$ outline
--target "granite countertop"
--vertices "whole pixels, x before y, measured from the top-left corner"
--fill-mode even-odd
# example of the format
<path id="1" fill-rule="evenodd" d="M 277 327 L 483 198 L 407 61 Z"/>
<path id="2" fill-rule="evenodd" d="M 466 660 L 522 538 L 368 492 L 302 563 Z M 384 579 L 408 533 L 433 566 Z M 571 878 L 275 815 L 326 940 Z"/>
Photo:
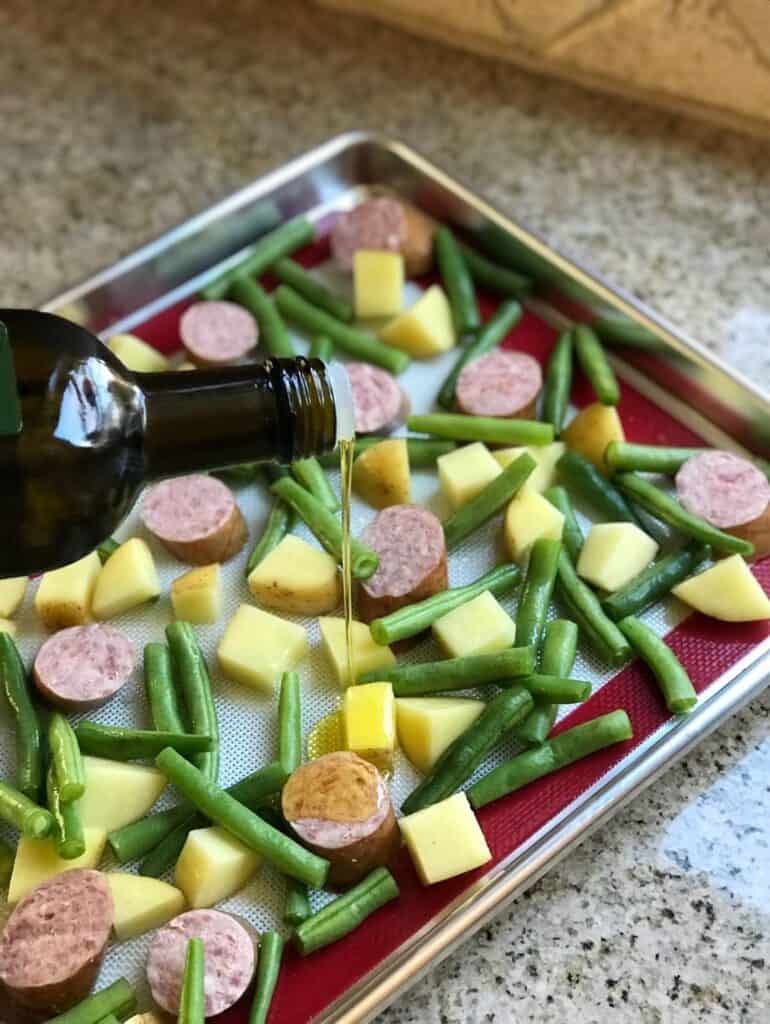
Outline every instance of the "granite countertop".
<path id="1" fill-rule="evenodd" d="M 547 80 L 289 0 L 279 5 L 201 0 L 161 4 L 50 0 L 46 5 L 7 0 L 0 11 L 0 123 L 3 129 L 0 165 L 0 304 L 33 304 L 74 282 L 287 158 L 351 127 L 370 127 L 402 137 L 500 206 L 635 293 L 763 385 L 770 386 L 770 149 L 762 143 Z M 383 1024 L 513 1021 L 760 1022 L 770 1013 L 770 817 L 770 695 L 740 713 L 380 1017 Z"/>

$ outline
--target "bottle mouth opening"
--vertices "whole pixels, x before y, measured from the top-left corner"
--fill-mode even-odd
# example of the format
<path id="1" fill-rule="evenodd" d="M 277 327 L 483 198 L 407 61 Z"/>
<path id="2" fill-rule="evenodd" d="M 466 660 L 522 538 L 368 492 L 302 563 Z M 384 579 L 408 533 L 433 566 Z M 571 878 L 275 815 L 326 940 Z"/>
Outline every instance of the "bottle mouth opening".
<path id="1" fill-rule="evenodd" d="M 341 440 L 352 440 L 355 435 L 355 421 L 353 395 L 348 374 L 343 364 L 335 361 L 327 365 L 327 375 L 330 385 L 335 406 L 336 420 L 336 428 L 335 445 Z"/>

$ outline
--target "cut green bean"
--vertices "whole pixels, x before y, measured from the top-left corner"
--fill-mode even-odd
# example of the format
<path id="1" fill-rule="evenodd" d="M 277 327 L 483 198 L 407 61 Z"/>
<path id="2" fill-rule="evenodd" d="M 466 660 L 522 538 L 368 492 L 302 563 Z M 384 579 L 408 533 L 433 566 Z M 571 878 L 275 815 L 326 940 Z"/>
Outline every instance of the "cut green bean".
<path id="1" fill-rule="evenodd" d="M 686 714 L 694 708 L 698 700 L 697 695 L 687 671 L 664 640 L 634 616 L 627 616 L 618 623 L 620 629 L 630 642 L 634 649 L 646 663 L 656 678 L 667 707 L 672 714 Z"/>
<path id="2" fill-rule="evenodd" d="M 312 914 L 308 893 L 307 886 L 293 879 L 286 879 L 286 892 L 283 915 L 283 922 L 295 927 L 309 918 Z"/>
<path id="3" fill-rule="evenodd" d="M 23 794 L 4 781 L 0 781 L 0 818 L 12 825 L 29 838 L 44 838 L 52 832 L 54 825 L 54 819 L 48 810 L 36 804 Z"/>
<path id="4" fill-rule="evenodd" d="M 710 547 L 693 540 L 682 549 L 659 558 L 635 577 L 624 587 L 616 591 L 604 599 L 602 603 L 604 609 L 611 619 L 617 621 L 630 615 L 636 615 L 669 594 L 674 586 L 691 575 L 699 565 L 710 557 Z"/>
<path id="5" fill-rule="evenodd" d="M 441 226 L 436 229 L 434 236 L 434 249 L 443 285 L 449 301 L 456 335 L 461 340 L 467 335 L 477 330 L 481 324 L 474 284 L 461 250 L 451 231 L 445 226 Z"/>
<path id="6" fill-rule="evenodd" d="M 577 575 L 574 565 L 566 551 L 562 550 L 560 554 L 557 576 L 557 592 L 568 608 L 583 634 L 599 655 L 612 664 L 619 664 L 631 654 L 629 644 L 615 623 L 606 616 L 596 595 Z"/>
<path id="7" fill-rule="evenodd" d="M 190 832 L 195 829 L 206 827 L 209 821 L 202 815 L 189 811 L 187 818 L 166 835 L 141 861 L 138 872 L 141 876 L 159 878 L 175 865 L 184 847 Z"/>
<path id="8" fill-rule="evenodd" d="M 399 438 L 406 441 L 409 462 L 412 469 L 434 467 L 438 458 L 456 449 L 456 442 L 415 437 Z M 382 443 L 383 437 L 375 436 L 356 439 L 354 445 L 354 453 L 356 457 L 376 444 Z M 323 467 L 330 468 L 339 468 L 339 453 L 336 448 L 333 452 L 320 456 L 318 460 Z"/>
<path id="9" fill-rule="evenodd" d="M 52 767 L 47 772 L 47 793 L 48 807 L 55 821 L 54 832 L 54 838 L 57 854 L 64 860 L 76 859 L 84 854 L 86 849 L 83 827 L 78 807 L 78 801 L 63 803 L 60 798 L 60 794 L 55 774 Z"/>
<path id="10" fill-rule="evenodd" d="M 271 487 L 271 491 L 288 503 L 305 523 L 326 550 L 341 564 L 342 556 L 342 526 L 337 516 L 324 507 L 322 503 L 295 481 L 287 477 L 277 481 Z M 379 564 L 379 556 L 356 538 L 351 538 L 350 544 L 352 576 L 357 579 L 367 579 L 374 574 Z"/>
<path id="11" fill-rule="evenodd" d="M 256 463 L 244 463 L 232 466 L 225 467 L 212 471 L 213 475 L 235 486 L 251 484 L 259 480 L 262 473 L 262 464 Z"/>
<path id="12" fill-rule="evenodd" d="M 101 1020 L 98 1024 L 121 1024 L 118 1018 L 113 1014 L 109 1014 Z"/>
<path id="13" fill-rule="evenodd" d="M 154 728 L 160 732 L 177 733 L 181 734 L 185 732 L 173 678 L 172 667 L 169 649 L 165 644 L 153 642 L 146 645 L 144 649 L 144 675 L 145 691 L 150 711 L 150 715 Z"/>
<path id="14" fill-rule="evenodd" d="M 444 524 L 444 532 L 447 550 L 452 551 L 467 537 L 501 510 L 517 493 L 537 466 L 532 456 L 525 452 L 512 462 L 477 495 L 454 512 Z"/>
<path id="15" fill-rule="evenodd" d="M 562 677 L 569 677 L 575 661 L 578 633 L 578 626 L 573 621 L 556 619 L 546 624 L 543 643 L 541 662 L 541 671 L 546 674 Z M 535 698 L 535 706 L 528 716 L 513 732 L 516 739 L 529 746 L 538 745 L 544 742 L 549 734 L 557 716 L 559 705 Z"/>
<path id="16" fill-rule="evenodd" d="M 385 344 L 373 335 L 344 323 L 309 303 L 294 290 L 282 284 L 275 291 L 275 302 L 279 310 L 289 321 L 309 335 L 323 334 L 329 337 L 335 346 L 353 357 L 379 366 L 395 374 L 402 373 L 411 362 L 410 357 L 404 352 Z"/>
<path id="17" fill-rule="evenodd" d="M 284 939 L 275 931 L 263 932 L 260 940 L 257 975 L 255 993 L 248 1020 L 248 1024 L 266 1024 L 273 996 L 279 976 L 284 946 Z"/>
<path id="18" fill-rule="evenodd" d="M 247 578 L 253 570 L 280 542 L 293 528 L 295 521 L 295 514 L 292 508 L 280 499 L 275 499 L 261 536 L 249 556 L 245 571 Z"/>
<path id="19" fill-rule="evenodd" d="M 592 687 L 590 682 L 573 678 L 547 674 L 538 673 L 514 681 L 525 687 L 536 701 L 553 705 L 579 703 L 586 701 L 591 693 Z"/>
<path id="20" fill-rule="evenodd" d="M 299 675 L 295 672 L 284 672 L 281 679 L 279 703 L 279 754 L 281 765 L 288 776 L 298 768 L 302 760 L 302 736 L 301 701 Z"/>
<path id="21" fill-rule="evenodd" d="M 229 297 L 252 313 L 259 326 L 259 346 L 275 358 L 292 358 L 297 355 L 285 324 L 272 299 L 257 282 L 247 277 L 239 277 L 234 280 L 229 291 Z"/>
<path id="22" fill-rule="evenodd" d="M 284 285 L 288 285 L 314 306 L 325 311 L 343 323 L 351 323 L 354 318 L 353 307 L 344 297 L 334 293 L 295 261 L 285 257 L 272 267 L 273 272 Z"/>
<path id="23" fill-rule="evenodd" d="M 124 1017 L 134 1010 L 136 1005 L 136 997 L 134 989 L 125 978 L 120 978 L 104 989 L 89 996 L 74 1007 L 57 1016 L 48 1019 L 47 1024 L 98 1024 L 111 1014 L 120 1018 Z"/>
<path id="24" fill-rule="evenodd" d="M 605 478 L 593 464 L 578 452 L 567 450 L 556 463 L 557 470 L 565 484 L 576 494 L 584 500 L 604 519 L 611 522 L 626 521 L 639 525 L 637 517 L 623 496 L 610 481 Z"/>
<path id="25" fill-rule="evenodd" d="M 36 708 L 33 702 L 27 675 L 24 665 L 11 635 L 6 632 L 0 632 L 0 676 L 6 699 L 14 717 L 16 748 L 16 760 L 15 779 L 18 789 L 32 801 L 37 802 L 42 796 L 44 770 L 43 736 Z"/>
<path id="26" fill-rule="evenodd" d="M 438 404 L 449 411 L 455 406 L 455 393 L 457 381 L 464 367 L 497 347 L 520 320 L 523 312 L 521 304 L 513 299 L 503 302 L 492 317 L 478 329 L 476 336 L 459 354 L 451 370 L 443 382 L 437 398 Z"/>
<path id="27" fill-rule="evenodd" d="M 616 710 L 564 731 L 534 748 L 516 756 L 480 779 L 468 789 L 467 794 L 472 806 L 477 809 L 521 788 L 529 783 L 552 773 L 604 748 L 632 738 L 633 732 L 627 713 L 623 710 Z"/>
<path id="28" fill-rule="evenodd" d="M 188 622 L 176 621 L 167 626 L 165 632 L 173 667 L 175 682 L 183 696 L 191 732 L 212 738 L 212 745 L 209 751 L 193 755 L 193 762 L 212 781 L 217 779 L 219 767 L 219 728 L 208 669 L 193 628 Z"/>
<path id="29" fill-rule="evenodd" d="M 157 766 L 186 799 L 193 803 L 198 810 L 216 824 L 224 828 L 271 863 L 281 872 L 316 888 L 323 888 L 330 863 L 305 849 L 293 840 L 265 823 L 261 818 L 211 781 L 195 767 L 171 749 L 166 749 L 156 759 Z"/>
<path id="30" fill-rule="evenodd" d="M 386 868 L 378 867 L 351 889 L 331 902 L 296 928 L 293 935 L 293 942 L 301 955 L 307 955 L 338 940 L 351 932 L 379 908 L 399 896 L 399 888 L 394 878 Z"/>
<path id="31" fill-rule="evenodd" d="M 324 335 L 318 335 L 311 341 L 307 357 L 320 359 L 327 363 L 332 361 L 334 357 L 334 347 L 331 339 Z"/>
<path id="32" fill-rule="evenodd" d="M 549 358 L 546 371 L 543 391 L 542 418 L 547 422 L 551 423 L 557 436 L 561 432 L 570 398 L 572 383 L 572 353 L 573 345 L 572 332 L 568 330 L 560 335 Z"/>
<path id="33" fill-rule="evenodd" d="M 154 758 L 167 746 L 186 756 L 210 752 L 214 745 L 213 737 L 194 733 L 163 732 L 152 730 L 141 730 L 103 724 L 85 720 L 76 725 L 75 732 L 81 751 L 88 755 L 120 761 Z"/>
<path id="34" fill-rule="evenodd" d="M 375 670 L 362 674 L 358 681 L 359 685 L 370 682 L 391 682 L 395 697 L 410 697 L 466 689 L 523 676 L 531 675 L 535 666 L 534 650 L 530 647 L 518 646 L 495 653 L 460 657 L 427 663 L 394 666 L 389 668 Z"/>
<path id="35" fill-rule="evenodd" d="M 686 535 L 712 547 L 715 551 L 740 554 L 748 557 L 754 554 L 754 546 L 750 542 L 723 532 L 703 519 L 686 511 L 675 498 L 665 493 L 646 480 L 632 473 L 622 473 L 614 478 L 621 491 L 628 497 L 655 518 L 662 520 Z"/>
<path id="36" fill-rule="evenodd" d="M 461 252 L 472 277 L 476 283 L 496 294 L 504 296 L 521 297 L 529 294 L 533 288 L 532 281 L 527 277 L 506 267 L 494 263 L 467 245 L 460 245 Z"/>
<path id="37" fill-rule="evenodd" d="M 97 547 L 96 551 L 102 565 L 104 565 L 111 555 L 121 546 L 113 537 L 108 537 Z"/>
<path id="38" fill-rule="evenodd" d="M 613 472 L 622 471 L 638 471 L 674 475 L 689 458 L 708 450 L 704 448 L 672 447 L 654 445 L 634 444 L 626 442 L 613 441 L 608 444 L 604 454 L 605 463 Z"/>
<path id="39" fill-rule="evenodd" d="M 402 808 L 403 814 L 410 814 L 445 799 L 460 789 L 504 734 L 526 718 L 534 706 L 530 692 L 519 683 L 496 696 L 484 709 L 471 726 L 452 742 L 438 759 L 429 773 L 404 801 Z"/>
<path id="40" fill-rule="evenodd" d="M 236 266 L 214 280 L 200 292 L 204 299 L 221 299 L 225 297 L 233 280 L 237 277 L 244 276 L 258 277 L 278 261 L 306 245 L 314 239 L 315 231 L 314 226 L 304 218 L 298 218 L 281 225 L 258 240 L 249 255 Z"/>
<path id="41" fill-rule="evenodd" d="M 572 561 L 577 562 L 584 540 L 572 503 L 566 490 L 560 486 L 554 486 L 544 491 L 544 497 L 556 508 L 561 512 L 564 519 L 562 537 L 562 542 Z"/>
<path id="42" fill-rule="evenodd" d="M 6 887 L 12 874 L 15 857 L 15 852 L 5 840 L 0 839 L 0 887 Z"/>
<path id="43" fill-rule="evenodd" d="M 300 484 L 318 500 L 322 503 L 329 512 L 337 512 L 340 508 L 340 500 L 319 462 L 316 458 L 312 457 L 294 462 L 291 467 L 292 473 Z"/>
<path id="44" fill-rule="evenodd" d="M 553 442 L 553 428 L 551 424 L 530 420 L 472 416 L 460 414 L 425 414 L 409 416 L 407 420 L 407 429 L 439 437 L 470 442 L 474 441 L 515 446 L 542 446 Z"/>
<path id="45" fill-rule="evenodd" d="M 203 939 L 195 937 L 188 940 L 186 947 L 186 953 L 177 1020 L 179 1024 L 205 1024 L 205 952 Z"/>
<path id="46" fill-rule="evenodd" d="M 81 798 L 85 791 L 85 773 L 77 737 L 69 722 L 61 713 L 55 712 L 50 716 L 48 728 L 48 738 L 52 763 L 62 804 Z"/>
<path id="47" fill-rule="evenodd" d="M 539 538 L 532 546 L 528 566 L 519 601 L 516 623 L 516 639 L 520 644 L 532 646 L 538 657 L 547 614 L 550 606 L 557 573 L 559 556 L 562 548 L 561 541 L 544 538 Z"/>
<path id="48" fill-rule="evenodd" d="M 577 356 L 584 373 L 590 382 L 597 397 L 602 404 L 616 406 L 620 399 L 620 389 L 614 372 L 608 361 L 605 351 L 596 333 L 587 325 L 577 325 L 574 330 L 574 338 Z"/>
<path id="49" fill-rule="evenodd" d="M 400 609 L 370 623 L 370 633 L 377 644 L 388 645 L 416 635 L 431 626 L 437 619 L 488 590 L 495 596 L 499 596 L 513 589 L 520 577 L 520 569 L 515 563 L 498 566 L 471 583 L 464 586 L 445 590 L 421 601 Z"/>

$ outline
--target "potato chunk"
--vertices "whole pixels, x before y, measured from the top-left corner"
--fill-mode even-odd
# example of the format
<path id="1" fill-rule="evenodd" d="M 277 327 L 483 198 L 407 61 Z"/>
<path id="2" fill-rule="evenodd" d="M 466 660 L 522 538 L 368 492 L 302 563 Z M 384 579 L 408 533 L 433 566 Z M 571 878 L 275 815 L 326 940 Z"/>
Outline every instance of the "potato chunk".
<path id="1" fill-rule="evenodd" d="M 95 584 L 92 600 L 92 615 L 98 620 L 109 619 L 159 596 L 161 587 L 151 551 L 144 539 L 134 537 L 120 545 L 103 566 Z"/>
<path id="2" fill-rule="evenodd" d="M 241 604 L 231 619 L 217 648 L 217 654 L 220 668 L 228 678 L 267 693 L 272 693 L 281 674 L 295 668 L 307 652 L 307 638 L 303 627 L 246 604 Z"/>
<path id="3" fill-rule="evenodd" d="M 102 570 L 101 562 L 96 552 L 90 554 L 70 565 L 44 573 L 35 597 L 35 608 L 44 625 L 53 630 L 85 624 L 91 621 L 91 602 L 97 579 Z"/>
<path id="4" fill-rule="evenodd" d="M 433 884 L 472 870 L 486 863 L 492 858 L 482 831 L 464 792 L 460 792 L 446 799 L 400 819 L 398 823 L 420 880 L 425 885 Z"/>
<path id="5" fill-rule="evenodd" d="M 83 758 L 86 781 L 86 789 L 78 807 L 83 825 L 87 828 L 98 828 L 110 832 L 143 818 L 151 809 L 162 793 L 166 785 L 165 776 L 154 766 L 115 761 L 86 754 Z M 120 800 L 114 797 L 120 793 Z"/>
<path id="6" fill-rule="evenodd" d="M 399 698 L 395 700 L 398 742 L 406 757 L 420 772 L 427 774 L 447 747 L 474 722 L 485 706 L 482 701 L 463 698 L 427 697 L 423 698 Z"/>
<path id="7" fill-rule="evenodd" d="M 373 640 L 368 625 L 354 621 L 352 625 L 352 659 L 355 678 L 366 672 L 389 667 L 396 663 L 396 658 L 389 647 L 380 645 Z M 345 688 L 352 684 L 348 671 L 345 638 L 345 623 L 343 618 L 331 617 L 319 617 L 322 647 L 327 657 L 335 679 L 340 687 Z"/>
<path id="8" fill-rule="evenodd" d="M 175 874 L 175 883 L 184 894 L 190 907 L 195 909 L 211 907 L 235 894 L 248 882 L 262 864 L 260 856 L 235 837 L 220 827 L 212 826 L 193 830 L 189 833 L 176 865 Z"/>
<path id="9" fill-rule="evenodd" d="M 447 351 L 453 347 L 456 341 L 449 302 L 442 288 L 438 285 L 432 285 L 417 301 L 411 308 L 401 314 L 381 329 L 380 336 L 386 343 L 403 350 L 416 358 L 429 358 Z"/>
<path id="10" fill-rule="evenodd" d="M 375 508 L 380 509 L 393 505 L 408 504 L 411 500 L 411 484 L 408 451 L 406 440 L 401 437 L 382 441 L 363 451 L 355 460 L 353 470 L 353 487 L 362 498 Z"/>
<path id="11" fill-rule="evenodd" d="M 495 450 L 491 453 L 503 470 L 522 454 L 529 454 L 535 461 L 537 465 L 525 482 L 522 488 L 536 491 L 541 494 L 555 483 L 557 475 L 556 464 L 566 449 L 566 445 L 561 442 L 554 442 L 548 445 L 514 447 Z"/>
<path id="12" fill-rule="evenodd" d="M 129 369 L 136 372 L 162 372 L 169 369 L 168 360 L 154 348 L 134 335 L 128 334 L 119 334 L 111 337 L 107 342 L 107 346 L 121 361 Z"/>
<path id="13" fill-rule="evenodd" d="M 341 584 L 336 561 L 326 552 L 289 533 L 254 569 L 248 577 L 248 586 L 255 599 L 265 607 L 288 614 L 315 615 L 330 611 L 337 607 L 341 600 Z"/>
<path id="14" fill-rule="evenodd" d="M 0 633 L 4 632 L 10 634 L 12 637 L 16 635 L 17 628 L 15 622 L 9 619 L 4 618 L 0 618 Z"/>
<path id="15" fill-rule="evenodd" d="M 582 454 L 607 476 L 609 471 L 604 459 L 604 454 L 608 444 L 613 441 L 625 441 L 625 435 L 621 420 L 615 407 L 596 402 L 587 406 L 580 411 L 563 431 L 561 435 L 568 447 Z"/>
<path id="16" fill-rule="evenodd" d="M 518 493 L 509 503 L 504 520 L 504 538 L 506 547 L 513 559 L 519 562 L 525 561 L 535 541 L 541 538 L 560 540 L 562 536 L 564 519 L 563 514 L 541 495 L 525 486 Z"/>
<path id="17" fill-rule="evenodd" d="M 84 828 L 85 852 L 81 857 L 69 860 L 61 859 L 57 853 L 53 837 L 42 839 L 32 839 L 25 836 L 21 837 L 17 846 L 8 894 L 8 903 L 14 905 L 42 883 L 66 871 L 81 868 L 96 868 L 101 860 L 106 841 L 106 830 L 97 828 Z"/>
<path id="18" fill-rule="evenodd" d="M 177 888 L 164 881 L 151 877 L 120 872 L 114 872 L 106 876 L 112 892 L 114 907 L 113 931 L 118 942 L 125 941 L 162 926 L 185 909 L 185 895 Z"/>
<path id="19" fill-rule="evenodd" d="M 437 458 L 437 465 L 441 490 L 453 511 L 475 498 L 484 488 L 502 472 L 500 465 L 482 442 L 473 442 Z"/>
<path id="20" fill-rule="evenodd" d="M 354 253 L 353 264 L 354 304 L 356 318 L 392 317 L 401 312 L 403 307 L 404 262 L 401 254 L 389 251 L 359 250 Z"/>
<path id="21" fill-rule="evenodd" d="M 516 630 L 515 623 L 489 590 L 440 617 L 433 623 L 432 630 L 435 639 L 449 657 L 459 657 L 475 654 L 493 653 L 510 647 L 514 644 Z"/>
<path id="22" fill-rule="evenodd" d="M 176 618 L 197 624 L 208 624 L 217 622 L 221 614 L 222 599 L 221 586 L 221 567 L 218 562 L 194 568 L 178 577 L 172 582 L 170 590 L 171 602 Z"/>
<path id="23" fill-rule="evenodd" d="M 628 522 L 593 524 L 580 553 L 576 567 L 578 574 L 589 582 L 610 593 L 626 585 L 653 560 L 658 550 L 658 544 L 636 525 Z"/>
<path id="24" fill-rule="evenodd" d="M 388 682 L 375 682 L 350 687 L 346 690 L 343 703 L 343 723 L 346 749 L 373 763 L 381 770 L 391 768 L 396 736 L 395 704 L 392 685 Z"/>
<path id="25" fill-rule="evenodd" d="M 741 622 L 760 621 L 770 618 L 770 600 L 740 555 L 735 554 L 719 561 L 715 565 L 675 586 L 672 590 L 673 594 L 694 609 L 716 619 L 729 622 Z"/>
<path id="26" fill-rule="evenodd" d="M 17 610 L 23 600 L 26 590 L 29 578 L 25 576 L 0 580 L 0 617 L 7 618 L 13 615 Z"/>

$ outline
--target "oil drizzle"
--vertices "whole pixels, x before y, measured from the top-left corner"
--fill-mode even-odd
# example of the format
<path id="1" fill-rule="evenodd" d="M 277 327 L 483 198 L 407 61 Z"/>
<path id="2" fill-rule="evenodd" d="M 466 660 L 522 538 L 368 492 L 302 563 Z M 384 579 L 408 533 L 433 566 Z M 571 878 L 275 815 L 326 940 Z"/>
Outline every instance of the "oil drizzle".
<path id="1" fill-rule="evenodd" d="M 350 440 L 339 440 L 341 479 L 340 483 L 342 510 L 342 573 L 343 611 L 345 626 L 345 641 L 347 676 L 348 684 L 351 685 L 355 682 L 352 635 L 353 606 L 351 559 L 351 510 L 352 476 L 354 449 L 354 441 Z"/>

